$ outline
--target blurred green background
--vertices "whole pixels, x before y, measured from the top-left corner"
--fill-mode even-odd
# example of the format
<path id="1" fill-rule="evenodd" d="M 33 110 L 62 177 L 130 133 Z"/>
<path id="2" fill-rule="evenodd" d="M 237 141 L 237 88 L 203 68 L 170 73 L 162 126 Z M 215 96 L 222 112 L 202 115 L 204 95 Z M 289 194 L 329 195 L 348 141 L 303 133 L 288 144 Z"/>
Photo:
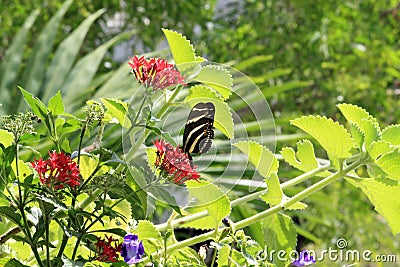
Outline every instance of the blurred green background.
<path id="1" fill-rule="evenodd" d="M 256 83 L 268 100 L 275 118 L 277 136 L 293 134 L 291 138 L 278 138 L 277 151 L 296 142 L 296 129 L 288 124 L 289 119 L 308 114 L 324 115 L 343 122 L 335 104 L 344 102 L 356 104 L 366 109 L 384 125 L 400 122 L 400 2 L 393 0 L 361 0 L 347 1 L 325 0 L 294 1 L 284 0 L 156 1 L 127 1 L 117 0 L 85 1 L 48 1 L 30 0 L 18 1 L 0 0 L 0 84 L 1 114 L 12 113 L 26 109 L 16 86 L 21 86 L 46 101 L 57 91 L 61 90 L 69 112 L 79 111 L 87 99 L 105 96 L 128 98 L 127 89 L 134 86 L 125 63 L 129 56 L 146 53 L 153 56 L 168 56 L 167 46 L 161 28 L 168 28 L 182 33 L 192 42 L 198 55 L 204 56 L 210 61 L 227 64 L 242 71 Z M 337 238 L 348 239 L 350 249 L 368 249 L 377 254 L 397 254 L 400 246 L 399 238 L 393 237 L 383 218 L 376 214 L 365 196 L 345 182 L 338 182 L 306 200 L 309 208 L 304 211 L 291 212 L 299 226 L 299 248 L 320 249 L 334 248 Z M 265 209 L 265 204 L 255 201 L 249 207 L 235 209 L 231 219 L 236 220 Z M 280 173 L 281 181 L 299 174 L 282 163 Z M 262 231 L 256 225 L 246 230 L 258 241 L 263 244 Z M 241 187 L 236 189 L 240 196 Z"/>

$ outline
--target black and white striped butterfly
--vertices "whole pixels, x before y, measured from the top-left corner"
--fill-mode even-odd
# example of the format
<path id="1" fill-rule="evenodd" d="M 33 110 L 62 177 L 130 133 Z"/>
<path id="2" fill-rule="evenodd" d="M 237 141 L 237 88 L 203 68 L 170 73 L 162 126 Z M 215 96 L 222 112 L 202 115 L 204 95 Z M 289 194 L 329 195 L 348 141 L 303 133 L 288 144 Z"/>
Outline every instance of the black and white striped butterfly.
<path id="1" fill-rule="evenodd" d="M 209 102 L 206 103 L 200 102 L 193 107 L 190 112 L 185 126 L 183 137 L 183 152 L 187 153 L 189 159 L 192 166 L 193 166 L 191 153 L 202 154 L 208 152 L 211 147 L 214 136 L 213 126 L 214 122 L 215 111 L 215 107 L 213 103 Z"/>

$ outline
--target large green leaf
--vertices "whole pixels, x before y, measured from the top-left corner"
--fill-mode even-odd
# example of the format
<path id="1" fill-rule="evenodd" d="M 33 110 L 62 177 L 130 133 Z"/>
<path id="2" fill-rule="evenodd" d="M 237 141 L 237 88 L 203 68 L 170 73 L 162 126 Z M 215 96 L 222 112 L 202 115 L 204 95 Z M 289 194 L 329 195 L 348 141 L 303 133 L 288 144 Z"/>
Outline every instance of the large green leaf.
<path id="1" fill-rule="evenodd" d="M 108 49 L 116 43 L 124 39 L 128 38 L 132 35 L 133 31 L 129 31 L 131 32 L 122 33 L 118 35 L 96 49 L 79 60 L 71 71 L 63 84 L 61 91 L 65 95 L 64 99 L 65 105 L 70 110 L 80 106 L 89 98 L 89 93 L 91 93 L 87 89 L 96 73 L 101 62 L 104 56 Z"/>
<path id="2" fill-rule="evenodd" d="M 288 253 L 285 255 L 290 255 L 289 252 L 295 249 L 297 242 L 297 235 L 296 228 L 294 223 L 290 217 L 280 213 L 277 213 L 266 218 L 263 222 L 262 228 L 264 233 L 265 240 L 264 241 L 267 247 L 276 251 L 285 251 Z M 277 267 L 281 267 L 286 266 L 284 261 L 280 260 L 276 253 L 273 256 L 273 262 Z"/>
<path id="3" fill-rule="evenodd" d="M 382 132 L 382 140 L 386 141 L 390 143 L 395 146 L 400 146 L 400 125 L 398 124 L 394 125 L 392 125 L 385 128 Z"/>
<path id="4" fill-rule="evenodd" d="M 23 77 L 24 82 L 23 86 L 33 94 L 37 95 L 42 87 L 44 79 L 46 66 L 51 54 L 55 39 L 61 22 L 64 15 L 73 1 L 69 0 L 64 2 L 62 6 L 46 25 L 42 30 L 38 37 L 27 65 L 28 66 L 25 70 Z"/>
<path id="5" fill-rule="evenodd" d="M 388 176 L 388 178 L 398 180 L 400 180 L 400 151 L 396 150 L 382 156 L 378 158 L 375 162 Z"/>
<path id="6" fill-rule="evenodd" d="M 12 145 L 14 138 L 13 134 L 5 130 L 1 129 L 0 130 L 0 144 L 4 145 L 5 148 Z"/>
<path id="7" fill-rule="evenodd" d="M 259 173 L 265 178 L 269 176 L 271 172 L 277 172 L 279 164 L 273 153 L 267 148 L 253 141 L 242 141 L 233 145 L 236 147 L 248 156 L 249 160 L 256 168 Z"/>
<path id="8" fill-rule="evenodd" d="M 207 65 L 202 67 L 199 73 L 195 79 L 198 81 L 208 85 L 216 91 L 225 99 L 229 98 L 231 91 L 233 83 L 232 76 L 229 71 L 219 66 L 213 65 Z"/>
<path id="9" fill-rule="evenodd" d="M 341 103 L 343 104 L 338 104 L 337 106 L 344 116 L 348 122 L 354 122 L 359 125 L 361 124 L 362 119 L 370 119 L 375 121 L 377 120 L 364 109 L 355 105 L 351 104 Z"/>
<path id="10" fill-rule="evenodd" d="M 163 31 L 167 40 L 177 68 L 181 71 L 185 71 L 187 69 L 192 67 L 193 63 L 206 61 L 201 57 L 196 56 L 195 51 L 189 40 L 181 34 L 177 32 L 167 29 L 163 29 Z"/>
<path id="11" fill-rule="evenodd" d="M 23 25 L 18 32 L 13 41 L 12 44 L 1 61 L 0 74 L 0 102 L 3 106 L 4 111 L 8 111 L 10 107 L 14 104 L 11 100 L 11 94 L 15 88 L 14 88 L 23 56 L 23 52 L 26 41 L 26 39 L 30 29 L 41 11 L 35 9 L 25 21 Z"/>
<path id="12" fill-rule="evenodd" d="M 354 141 L 344 127 L 337 122 L 335 122 L 331 119 L 325 117 L 317 116 L 304 116 L 290 121 L 290 123 L 298 127 L 309 134 L 319 142 L 323 148 L 327 151 L 328 155 L 335 157 L 333 158 L 341 159 L 349 157 L 351 155 L 350 151 L 355 145 Z"/>
<path id="13" fill-rule="evenodd" d="M 183 225 L 181 226 L 185 227 L 191 227 L 199 229 L 209 229 L 217 227 L 220 223 L 222 219 L 230 214 L 231 208 L 229 199 L 225 193 L 221 191 L 218 187 L 206 181 L 201 181 L 201 183 L 191 180 L 185 183 L 188 189 L 190 197 L 196 200 L 190 205 L 194 207 L 191 207 L 184 210 L 190 213 L 196 213 L 207 209 L 209 216 Z"/>
<path id="14" fill-rule="evenodd" d="M 151 222 L 145 220 L 141 220 L 138 224 L 136 231 L 137 234 L 139 238 L 143 243 L 144 249 L 147 254 L 150 254 L 161 249 L 161 235 L 155 227 Z"/>
<path id="15" fill-rule="evenodd" d="M 43 101 L 47 100 L 59 90 L 60 90 L 63 83 L 65 79 L 70 71 L 75 59 L 79 52 L 81 48 L 82 43 L 89 29 L 95 20 L 106 11 L 102 9 L 87 17 L 67 38 L 62 41 L 55 52 L 51 63 L 46 73 L 44 89 Z"/>
<path id="16" fill-rule="evenodd" d="M 391 228 L 393 235 L 400 233 L 400 222 L 399 218 L 400 210 L 400 185 L 398 181 L 396 181 L 385 179 L 354 179 L 346 178 L 351 184 L 361 189 L 367 196 L 374 205 L 376 211 L 382 215 L 386 220 Z"/>
<path id="17" fill-rule="evenodd" d="M 50 112 L 54 115 L 60 115 L 64 113 L 64 105 L 62 99 L 61 93 L 59 90 L 56 95 L 55 95 L 49 99 L 48 110 Z"/>
<path id="18" fill-rule="evenodd" d="M 228 105 L 224 102 L 222 98 L 220 97 L 213 91 L 209 88 L 205 86 L 199 85 L 191 87 L 188 95 L 185 100 L 185 102 L 189 103 L 192 108 L 195 105 L 200 102 L 212 102 L 214 105 L 216 110 L 215 115 L 214 122 L 214 126 L 223 133 L 229 138 L 233 138 L 234 134 L 232 114 Z"/>
<path id="19" fill-rule="evenodd" d="M 35 97 L 30 93 L 23 89 L 24 88 L 19 87 L 20 90 L 26 102 L 31 109 L 34 114 L 41 118 L 41 119 L 46 121 L 48 112 L 47 108 L 44 104 L 39 98 Z"/>

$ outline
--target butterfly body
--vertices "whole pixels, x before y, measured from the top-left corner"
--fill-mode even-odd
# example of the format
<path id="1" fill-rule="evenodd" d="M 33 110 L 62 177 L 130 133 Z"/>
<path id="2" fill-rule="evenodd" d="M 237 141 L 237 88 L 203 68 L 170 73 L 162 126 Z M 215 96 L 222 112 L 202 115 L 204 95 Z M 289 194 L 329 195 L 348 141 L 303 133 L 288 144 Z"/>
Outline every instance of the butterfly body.
<path id="1" fill-rule="evenodd" d="M 202 154 L 208 152 L 211 147 L 214 136 L 213 126 L 215 113 L 215 106 L 210 102 L 205 103 L 201 102 L 194 106 L 190 112 L 186 123 L 184 132 L 183 137 L 183 151 L 188 154 L 189 160 L 192 160 L 191 153 Z"/>

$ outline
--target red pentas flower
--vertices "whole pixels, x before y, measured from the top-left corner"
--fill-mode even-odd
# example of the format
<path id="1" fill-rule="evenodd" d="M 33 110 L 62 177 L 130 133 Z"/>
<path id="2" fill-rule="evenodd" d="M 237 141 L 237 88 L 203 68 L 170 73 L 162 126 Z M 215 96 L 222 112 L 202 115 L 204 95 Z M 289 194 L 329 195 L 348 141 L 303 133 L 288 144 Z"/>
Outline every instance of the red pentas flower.
<path id="1" fill-rule="evenodd" d="M 122 244 L 118 242 L 118 240 L 111 237 L 107 237 L 107 235 L 105 235 L 105 239 L 100 239 L 102 238 L 97 237 L 96 250 L 97 260 L 99 261 L 106 262 L 110 261 L 113 262 L 117 262 L 119 257 L 118 253 L 120 252 L 122 248 Z"/>
<path id="2" fill-rule="evenodd" d="M 157 149 L 157 155 L 155 163 L 155 166 L 168 176 L 172 178 L 174 183 L 179 185 L 183 183 L 188 180 L 198 180 L 201 176 L 196 172 L 195 167 L 191 167 L 189 160 L 186 154 L 182 152 L 179 147 L 175 147 L 168 143 L 162 140 L 156 140 L 154 143 Z"/>
<path id="3" fill-rule="evenodd" d="M 128 64 L 132 68 L 132 72 L 135 76 L 138 81 L 148 87 L 153 87 L 154 90 L 161 90 L 166 88 L 170 86 L 175 86 L 179 84 L 184 85 L 184 77 L 181 76 L 179 71 L 175 70 L 173 64 L 169 64 L 166 60 L 162 59 L 156 58 L 145 59 L 144 56 L 139 57 L 135 55 Z"/>
<path id="4" fill-rule="evenodd" d="M 74 188 L 79 185 L 81 180 L 79 176 L 80 172 L 78 167 L 76 163 L 72 161 L 69 155 L 65 155 L 64 152 L 58 153 L 54 151 L 53 152 L 49 152 L 50 158 L 46 160 L 40 159 L 30 163 L 33 168 L 38 172 L 40 180 L 42 183 L 50 187 L 51 185 L 56 190 L 64 188 L 66 184 L 72 188 Z"/>

